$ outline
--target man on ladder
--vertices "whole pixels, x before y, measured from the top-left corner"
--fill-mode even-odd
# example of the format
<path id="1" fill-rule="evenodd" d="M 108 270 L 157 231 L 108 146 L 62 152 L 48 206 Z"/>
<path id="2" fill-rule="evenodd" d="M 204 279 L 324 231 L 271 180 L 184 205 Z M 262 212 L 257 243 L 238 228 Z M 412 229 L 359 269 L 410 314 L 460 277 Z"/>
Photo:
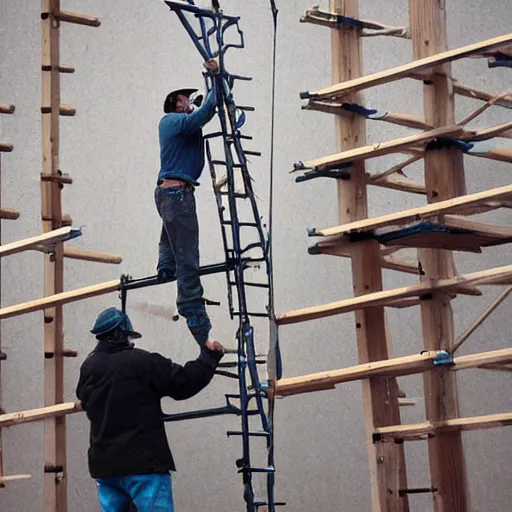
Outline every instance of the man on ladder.
<path id="1" fill-rule="evenodd" d="M 204 104 L 200 106 L 201 97 L 192 98 L 197 93 L 197 89 L 177 89 L 168 94 L 163 105 L 165 115 L 159 123 L 159 137 L 161 166 L 155 191 L 155 204 L 162 221 L 157 270 L 159 281 L 164 282 L 177 278 L 177 306 L 179 314 L 186 318 L 188 328 L 199 346 L 213 349 L 215 342 L 209 335 L 212 326 L 206 310 L 199 270 L 199 231 L 194 192 L 205 163 L 204 150 L 204 141 L 202 129 L 214 116 L 216 104 L 215 81 L 214 86 L 205 99 Z M 219 71 L 217 61 L 211 59 L 204 64 L 207 71 L 216 75 Z"/>

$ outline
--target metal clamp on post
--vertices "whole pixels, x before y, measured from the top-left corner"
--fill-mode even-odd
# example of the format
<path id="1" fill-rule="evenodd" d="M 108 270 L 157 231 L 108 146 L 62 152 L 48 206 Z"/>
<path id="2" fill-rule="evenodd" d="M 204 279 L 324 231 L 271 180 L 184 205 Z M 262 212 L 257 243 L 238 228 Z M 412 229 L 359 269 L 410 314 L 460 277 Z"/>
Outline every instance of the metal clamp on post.
<path id="1" fill-rule="evenodd" d="M 451 354 L 444 350 L 439 350 L 433 361 L 434 366 L 451 366 L 455 365 L 453 357 Z"/>
<path id="2" fill-rule="evenodd" d="M 512 56 L 502 52 L 496 52 L 495 56 L 488 59 L 488 67 L 490 68 L 503 67 L 507 67 L 512 68 Z"/>
<path id="3" fill-rule="evenodd" d="M 351 178 L 350 172 L 346 169 L 352 165 L 348 165 L 337 169 L 319 170 L 313 170 L 305 172 L 303 175 L 296 177 L 295 182 L 297 183 L 302 182 L 321 177 L 338 179 L 345 180 L 350 180 Z"/>

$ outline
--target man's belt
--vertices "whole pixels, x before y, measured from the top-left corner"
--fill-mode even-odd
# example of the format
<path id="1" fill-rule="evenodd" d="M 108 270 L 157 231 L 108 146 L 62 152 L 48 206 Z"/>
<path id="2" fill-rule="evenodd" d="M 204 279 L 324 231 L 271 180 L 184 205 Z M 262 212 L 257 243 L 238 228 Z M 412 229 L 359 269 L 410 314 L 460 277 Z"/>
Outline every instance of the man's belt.
<path id="1" fill-rule="evenodd" d="M 191 184 L 181 180 L 174 180 L 164 179 L 159 186 L 160 186 L 160 188 L 183 187 L 188 188 L 195 188 Z"/>

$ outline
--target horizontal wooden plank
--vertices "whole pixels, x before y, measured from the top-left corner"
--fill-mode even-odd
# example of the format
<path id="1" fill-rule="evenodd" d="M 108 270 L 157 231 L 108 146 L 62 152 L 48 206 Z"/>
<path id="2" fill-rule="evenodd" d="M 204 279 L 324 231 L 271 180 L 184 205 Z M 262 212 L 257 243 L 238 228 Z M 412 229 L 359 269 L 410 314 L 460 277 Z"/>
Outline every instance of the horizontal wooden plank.
<path id="1" fill-rule="evenodd" d="M 1 475 L 0 478 L 0 485 L 3 484 L 10 482 L 28 479 L 32 478 L 32 475 L 28 474 L 20 474 L 16 475 Z"/>
<path id="2" fill-rule="evenodd" d="M 488 223 L 475 221 L 462 217 L 450 215 L 443 216 L 442 224 L 450 228 L 466 229 L 483 236 L 507 239 L 512 237 L 512 227 L 499 225 Z"/>
<path id="3" fill-rule="evenodd" d="M 512 199 L 512 185 L 506 186 L 457 197 L 447 200 L 438 202 L 415 208 L 381 216 L 362 220 L 330 228 L 315 230 L 310 230 L 310 236 L 331 236 L 344 235 L 356 231 L 373 230 L 380 227 L 396 224 L 404 224 L 412 220 L 423 219 L 450 212 L 454 213 L 457 209 L 480 204 L 491 200 Z"/>
<path id="4" fill-rule="evenodd" d="M 479 368 L 488 370 L 499 371 L 511 372 L 512 370 L 512 363 L 500 364 L 492 363 L 494 364 L 488 364 L 479 366 Z"/>
<path id="5" fill-rule="evenodd" d="M 301 97 L 319 99 L 340 97 L 380 85 L 393 82 L 407 77 L 412 73 L 431 69 L 446 63 L 460 59 L 482 51 L 496 49 L 509 45 L 512 41 L 512 33 L 504 35 L 455 49 L 450 50 L 428 57 L 422 59 L 418 59 L 407 64 L 354 79 L 350 80 L 328 87 L 314 91 L 302 94 Z"/>
<path id="6" fill-rule="evenodd" d="M 481 148 L 476 145 L 465 153 L 469 155 L 477 157 L 484 158 L 507 163 L 512 163 L 512 149 L 504 148 L 495 148 L 491 149 Z"/>
<path id="7" fill-rule="evenodd" d="M 394 140 L 376 143 L 352 149 L 339 153 L 316 159 L 303 162 L 299 165 L 301 169 L 309 169 L 320 170 L 335 167 L 344 164 L 357 161 L 369 159 L 393 153 L 401 152 L 403 148 L 420 144 L 427 143 L 439 137 L 455 136 L 464 132 L 461 126 L 453 125 L 434 129 Z"/>
<path id="8" fill-rule="evenodd" d="M 101 23 L 98 17 L 85 14 L 65 11 L 61 11 L 56 13 L 56 17 L 61 21 L 76 24 L 94 27 L 100 27 Z"/>
<path id="9" fill-rule="evenodd" d="M 34 409 L 11 413 L 0 414 L 0 428 L 11 427 L 9 426 L 25 423 L 43 420 L 48 418 L 57 417 L 82 411 L 80 402 L 69 402 L 60 404 Z"/>
<path id="10" fill-rule="evenodd" d="M 12 220 L 16 220 L 19 216 L 21 214 L 17 211 L 12 209 L 4 208 L 0 208 L 0 219 Z"/>
<path id="11" fill-rule="evenodd" d="M 310 248 L 310 254 L 323 254 L 344 257 L 350 257 L 350 248 L 351 242 L 340 239 L 341 240 L 327 241 L 321 241 Z M 381 266 L 386 269 L 398 271 L 416 275 L 419 275 L 418 265 L 417 261 L 397 259 L 389 255 L 381 254 Z"/>
<path id="12" fill-rule="evenodd" d="M 422 354 L 395 358 L 387 360 L 366 363 L 343 369 L 326 371 L 295 377 L 283 378 L 277 381 L 274 393 L 278 396 L 287 396 L 302 393 L 322 390 L 333 389 L 338 384 L 374 377 L 388 377 L 405 375 L 419 373 L 433 368 L 433 359 L 437 356 L 437 351 L 430 351 Z"/>
<path id="13" fill-rule="evenodd" d="M 338 384 L 375 377 L 395 377 L 431 371 L 439 368 L 448 369 L 452 371 L 479 367 L 484 364 L 507 363 L 512 360 L 512 348 L 498 350 L 463 356 L 454 358 L 454 366 L 435 366 L 434 361 L 439 352 L 429 351 L 420 354 L 361 364 L 343 369 L 326 371 L 295 377 L 284 378 L 277 381 L 275 391 L 277 396 L 286 396 L 308 392 L 332 389 Z"/>
<path id="14" fill-rule="evenodd" d="M 474 88 L 469 86 L 463 85 L 456 82 L 453 85 L 454 92 L 459 95 L 466 97 L 483 101 L 488 102 L 494 99 L 499 94 L 492 93 Z M 494 104 L 502 107 L 512 109 L 512 93 L 506 97 L 498 100 Z"/>
<path id="15" fill-rule="evenodd" d="M 63 254 L 64 257 L 77 260 L 110 264 L 120 264 L 122 261 L 122 256 L 115 254 L 96 251 L 68 246 L 69 247 L 64 247 Z M 34 249 L 44 253 L 52 252 L 52 249 L 44 246 L 44 245 L 34 246 Z"/>
<path id="16" fill-rule="evenodd" d="M 508 139 L 507 133 L 512 129 L 512 121 L 504 123 L 477 130 L 467 131 L 460 138 L 466 141 L 478 141 L 487 140 L 491 138 L 497 137 L 501 135 Z"/>
<path id="17" fill-rule="evenodd" d="M 10 104 L 0 104 L 0 114 L 13 114 L 15 111 L 15 106 Z"/>
<path id="18" fill-rule="evenodd" d="M 483 365 L 502 364 L 506 364 L 512 362 L 512 347 L 503 349 L 479 353 L 455 357 L 454 359 L 455 365 L 452 369 L 455 370 L 460 370 L 474 368 L 478 368 Z"/>
<path id="19" fill-rule="evenodd" d="M 397 301 L 411 297 L 421 297 L 436 292 L 448 292 L 456 290 L 459 286 L 497 284 L 512 284 L 512 265 L 490 269 L 430 282 L 425 282 L 414 285 L 367 294 L 327 304 L 305 308 L 277 315 L 276 319 L 277 325 L 284 325 L 302 322 L 355 311 L 368 307 L 387 306 Z"/>
<path id="20" fill-rule="evenodd" d="M 0 257 L 2 257 L 32 249 L 36 246 L 39 245 L 49 246 L 74 236 L 78 236 L 80 234 L 80 230 L 69 227 L 62 228 L 47 232 L 36 236 L 10 243 L 6 244 L 0 246 Z"/>
<path id="21" fill-rule="evenodd" d="M 367 119 L 377 121 L 381 121 L 386 122 L 400 126 L 423 130 L 433 129 L 433 126 L 426 121 L 422 116 L 404 113 L 400 113 L 385 111 L 368 116 Z M 345 117 L 354 116 L 354 113 L 342 107 L 342 103 L 324 100 L 325 101 L 315 101 L 313 100 L 302 106 L 302 110 L 308 110 L 321 112 Z"/>
<path id="22" fill-rule="evenodd" d="M 76 301 L 81 300 L 116 291 L 120 288 L 120 280 L 116 279 L 111 281 L 53 295 L 48 296 L 43 298 L 11 306 L 0 309 L 0 320 L 28 313 L 53 307 L 59 304 L 61 305 Z"/>
<path id="23" fill-rule="evenodd" d="M 95 251 L 72 247 L 64 247 L 64 257 L 78 260 L 110 264 L 120 264 L 122 261 L 122 256 L 115 254 Z"/>
<path id="24" fill-rule="evenodd" d="M 398 177 L 391 175 L 375 181 L 371 180 L 367 180 L 367 183 L 370 185 L 404 192 L 418 194 L 422 195 L 426 195 L 427 193 L 425 185 L 421 183 L 408 178 Z"/>
<path id="25" fill-rule="evenodd" d="M 458 430 L 465 431 L 476 430 L 508 426 L 512 426 L 512 413 L 501 413 L 491 415 L 452 419 L 435 422 L 426 422 L 417 424 L 405 425 L 400 425 L 377 428 L 374 432 L 374 439 L 380 441 L 395 439 L 410 440 L 421 438 L 428 435 L 434 435 L 438 432 L 443 431 L 454 431 Z"/>

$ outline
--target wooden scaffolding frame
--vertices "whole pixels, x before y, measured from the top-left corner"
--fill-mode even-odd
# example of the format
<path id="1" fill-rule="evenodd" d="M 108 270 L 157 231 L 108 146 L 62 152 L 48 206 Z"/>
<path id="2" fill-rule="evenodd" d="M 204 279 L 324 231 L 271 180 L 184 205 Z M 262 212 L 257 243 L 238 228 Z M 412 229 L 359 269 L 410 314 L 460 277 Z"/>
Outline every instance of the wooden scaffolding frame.
<path id="1" fill-rule="evenodd" d="M 281 396 L 331 389 L 344 382 L 361 380 L 373 512 L 408 512 L 410 492 L 432 492 L 436 512 L 465 512 L 469 510 L 461 431 L 512 425 L 512 412 L 467 418 L 459 418 L 455 371 L 470 368 L 512 370 L 512 349 L 507 348 L 466 356 L 454 356 L 455 352 L 512 291 L 512 265 L 456 276 L 452 250 L 480 251 L 482 247 L 507 243 L 512 239 L 512 229 L 466 219 L 470 215 L 512 205 L 512 185 L 471 194 L 465 192 L 463 154 L 512 163 L 511 150 L 479 146 L 481 140 L 512 137 L 512 123 L 472 131 L 464 126 L 491 105 L 512 108 L 512 96 L 508 93 L 490 93 L 459 84 L 451 77 L 451 61 L 476 56 L 493 60 L 500 54 L 511 55 L 512 33 L 453 50 L 447 50 L 444 3 L 437 0 L 409 0 L 409 27 L 393 27 L 359 18 L 358 0 L 330 0 L 330 11 L 310 8 L 302 20 L 331 28 L 333 86 L 302 94 L 308 101 L 303 109 L 334 113 L 340 153 L 301 164 L 297 167 L 324 174 L 343 167 L 348 170 L 338 182 L 339 227 L 312 230 L 309 235 L 322 238 L 310 252 L 351 258 L 354 298 L 277 315 L 278 326 L 349 312 L 354 312 L 360 363 L 353 367 L 278 380 L 274 391 Z M 1 447 L 1 428 L 28 422 L 45 421 L 44 512 L 66 512 L 66 415 L 81 411 L 78 403 L 63 403 L 63 358 L 77 354 L 63 345 L 63 305 L 119 290 L 119 279 L 64 292 L 63 258 L 120 264 L 120 256 L 66 247 L 65 242 L 77 234 L 68 215 L 62 214 L 61 189 L 73 181 L 59 168 L 59 115 L 73 116 L 76 108 L 61 104 L 60 75 L 75 71 L 59 62 L 59 35 L 62 22 L 98 27 L 98 18 L 60 10 L 60 0 L 42 0 L 42 168 L 41 177 L 42 234 L 0 246 L 0 259 L 28 250 L 43 252 L 45 281 L 43 298 L 0 308 L 0 320 L 41 310 L 44 323 L 45 405 L 37 409 L 7 413 L 0 407 L 0 486 L 31 475 L 5 475 Z M 425 102 L 424 116 L 388 112 L 372 117 L 367 111 L 352 108 L 363 104 L 362 90 L 401 79 L 422 80 Z M 385 35 L 412 40 L 414 60 L 408 64 L 367 76 L 362 75 L 361 37 Z M 420 305 L 425 352 L 393 359 L 384 307 L 407 307 Z M 459 294 L 480 295 L 477 285 L 509 286 L 457 340 L 454 335 L 451 301 Z M 427 206 L 368 219 L 367 190 L 369 184 L 427 196 Z M 398 376 L 423 373 L 427 421 L 419 424 L 401 426 Z M 431 481 L 428 488 L 408 489 L 403 441 L 422 438 L 428 441 Z M 374 145 L 366 145 L 366 117 L 419 130 L 415 135 Z M 378 235 L 425 220 L 453 231 L 396 238 L 384 245 Z M 383 291 L 382 268 L 420 275 L 419 284 Z M 409 154 L 405 161 L 380 174 L 366 174 L 365 160 L 392 153 Z M 454 94 L 482 100 L 485 104 L 459 123 L 454 122 Z M 397 176 L 403 168 L 423 158 L 425 166 L 425 184 Z M 416 247 L 420 263 L 395 258 L 395 252 L 405 247 Z M 2 207 L 0 198 L 0 219 L 17 219 L 19 212 Z M 0 114 L 13 114 L 13 105 L 0 105 Z M 0 141 L 0 153 L 14 149 L 10 143 Z M 7 357 L 0 349 L 0 362 Z"/>
<path id="2" fill-rule="evenodd" d="M 81 411 L 79 403 L 64 403 L 64 357 L 77 357 L 77 352 L 66 348 L 63 331 L 63 305 L 72 302 L 119 290 L 120 283 L 118 279 L 70 291 L 64 291 L 64 258 L 111 264 L 121 264 L 121 257 L 117 255 L 64 246 L 66 241 L 81 235 L 81 231 L 72 227 L 72 218 L 62 212 L 61 193 L 64 186 L 72 184 L 72 179 L 61 171 L 59 163 L 59 116 L 75 116 L 76 108 L 61 103 L 61 74 L 74 73 L 74 68 L 60 64 L 60 32 L 62 23 L 69 23 L 97 27 L 101 25 L 99 19 L 93 16 L 63 11 L 60 7 L 60 0 L 42 0 L 41 18 L 42 50 L 41 126 L 42 170 L 40 174 L 42 231 L 39 235 L 0 246 L 0 259 L 30 250 L 42 252 L 44 260 L 44 292 L 42 298 L 20 304 L 0 308 L 0 320 L 40 310 L 44 324 L 44 407 L 37 409 L 12 413 L 0 409 L 0 486 L 4 487 L 7 482 L 28 478 L 32 475 L 4 475 L 5 468 L 1 448 L 1 428 L 30 421 L 44 421 L 44 512 L 63 512 L 67 511 L 66 444 L 66 414 Z M 1 208 L 1 219 L 16 219 L 19 215 L 18 211 Z M 0 105 L 0 114 L 14 114 L 14 105 Z M 0 151 L 4 152 L 13 150 L 12 144 L 0 142 Z M 7 360 L 7 355 L 0 351 L 0 360 Z"/>
<path id="3" fill-rule="evenodd" d="M 471 194 L 466 193 L 463 158 L 465 154 L 512 163 L 512 149 L 482 147 L 478 142 L 496 137 L 511 138 L 512 122 L 476 131 L 468 130 L 465 125 L 491 105 L 512 107 L 511 93 L 493 94 L 461 85 L 452 78 L 451 61 L 467 57 L 495 59 L 498 51 L 510 56 L 512 33 L 452 50 L 447 49 L 445 1 L 433 0 L 409 0 L 409 27 L 392 27 L 359 18 L 358 0 L 330 0 L 329 12 L 315 7 L 307 10 L 301 21 L 331 28 L 333 86 L 300 94 L 308 102 L 302 108 L 334 114 L 340 153 L 295 165 L 295 171 L 306 171 L 307 177 L 326 176 L 337 178 L 339 226 L 325 229 L 310 229 L 309 236 L 321 237 L 309 253 L 338 255 L 351 258 L 354 298 L 280 314 L 277 318 L 278 325 L 314 320 L 336 314 L 354 312 L 360 365 L 354 367 L 280 379 L 274 386 L 278 396 L 332 389 L 339 383 L 361 380 L 373 512 L 409 512 L 409 494 L 420 492 L 432 493 L 435 512 L 465 512 L 470 511 L 461 431 L 512 425 L 512 412 L 460 419 L 455 371 L 468 368 L 512 370 L 512 348 L 454 358 L 454 353 L 512 291 L 510 286 L 467 331 L 455 340 L 451 302 L 458 294 L 482 295 L 476 285 L 512 285 L 512 265 L 457 276 L 452 251 L 459 250 L 481 252 L 481 247 L 511 242 L 512 228 L 471 221 L 466 216 L 511 205 L 512 185 Z M 362 90 L 403 79 L 423 81 L 424 116 L 370 110 L 364 106 Z M 391 344 L 384 307 L 420 306 L 425 350 L 422 354 L 391 358 Z M 362 38 L 380 34 L 412 40 L 413 60 L 408 64 L 366 76 L 362 75 Z M 427 196 L 427 206 L 368 219 L 367 188 L 370 184 Z M 400 425 L 400 393 L 396 377 L 423 373 L 426 421 L 416 425 Z M 431 482 L 426 488 L 408 488 L 403 440 L 427 439 Z M 367 145 L 365 119 L 379 120 L 415 129 L 415 134 L 395 140 Z M 383 291 L 382 268 L 420 275 L 419 284 Z M 365 172 L 365 160 L 392 153 L 408 154 L 406 161 L 374 176 Z M 457 124 L 454 111 L 455 94 L 484 100 L 486 104 Z M 424 184 L 397 175 L 404 167 L 424 159 Z M 394 253 L 405 247 L 418 248 L 418 261 L 394 259 Z M 423 233 L 417 229 L 421 225 L 431 228 Z"/>

